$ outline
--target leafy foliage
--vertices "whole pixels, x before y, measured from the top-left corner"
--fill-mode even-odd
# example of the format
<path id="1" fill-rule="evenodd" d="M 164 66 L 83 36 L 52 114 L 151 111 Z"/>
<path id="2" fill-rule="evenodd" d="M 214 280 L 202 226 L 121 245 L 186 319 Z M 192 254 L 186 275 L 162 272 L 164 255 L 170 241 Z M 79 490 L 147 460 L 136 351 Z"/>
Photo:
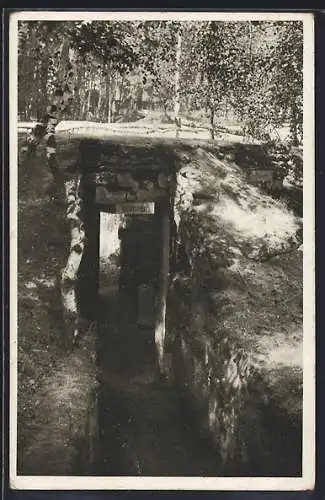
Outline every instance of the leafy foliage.
<path id="1" fill-rule="evenodd" d="M 279 29 L 279 42 L 275 48 L 273 55 L 274 68 L 272 89 L 276 106 L 285 114 L 289 117 L 292 139 L 294 144 L 299 143 L 299 134 L 302 141 L 303 102 L 303 27 L 302 22 L 285 22 Z"/>
<path id="2" fill-rule="evenodd" d="M 73 103 L 71 118 L 110 121 L 118 118 L 123 109 L 134 115 L 145 107 L 163 109 L 166 113 L 173 108 L 179 91 L 182 112 L 189 113 L 202 109 L 210 114 L 210 124 L 212 133 L 216 127 L 216 120 L 225 109 L 229 109 L 242 125 L 245 134 L 265 141 L 274 129 L 289 123 L 293 143 L 298 144 L 302 139 L 302 98 L 303 28 L 301 22 L 269 22 L 261 21 L 229 22 L 213 21 L 195 22 L 155 21 L 111 22 L 99 21 L 77 22 L 38 22 L 21 22 L 19 28 L 19 113 L 26 118 L 36 117 L 43 111 L 49 99 L 55 92 L 61 62 L 63 42 L 68 44 L 75 57 L 77 70 L 74 76 Z M 177 39 L 181 35 L 181 55 L 177 60 Z M 175 83 L 176 75 L 179 82 L 179 89 Z"/>
<path id="3" fill-rule="evenodd" d="M 124 22 L 116 22 L 112 23 L 101 21 L 93 22 L 89 21 L 76 24 L 74 22 L 69 30 L 69 34 L 71 39 L 71 46 L 78 51 L 83 60 L 87 62 L 87 55 L 92 55 L 95 60 L 104 65 L 109 65 L 120 73 L 128 72 L 134 66 L 136 59 L 136 55 L 129 40 L 135 34 L 131 32 L 133 27 L 130 23 Z"/>

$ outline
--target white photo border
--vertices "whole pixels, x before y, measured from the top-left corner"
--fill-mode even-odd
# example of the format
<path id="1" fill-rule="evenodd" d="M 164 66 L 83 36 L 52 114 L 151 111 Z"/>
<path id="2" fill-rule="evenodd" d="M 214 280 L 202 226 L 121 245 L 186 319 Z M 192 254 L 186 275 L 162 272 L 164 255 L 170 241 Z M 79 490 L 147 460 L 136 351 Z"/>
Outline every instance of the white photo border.
<path id="1" fill-rule="evenodd" d="M 10 241 L 10 352 L 9 485 L 11 489 L 36 490 L 217 490 L 238 490 L 289 491 L 310 490 L 314 489 L 315 473 L 315 256 L 315 138 L 314 73 L 314 19 L 311 13 L 283 12 L 262 13 L 254 12 L 158 12 L 154 11 L 142 12 L 52 11 L 35 11 L 29 10 L 11 13 L 9 19 L 9 159 L 10 225 L 9 229 Z M 132 21 L 137 19 L 146 20 L 194 20 L 243 21 L 247 20 L 274 21 L 303 21 L 304 34 L 303 153 L 303 189 L 304 211 L 303 239 L 305 243 L 303 249 L 303 326 L 304 330 L 303 347 L 303 457 L 302 477 L 137 477 L 97 477 L 29 476 L 17 475 L 17 240 L 18 236 L 17 213 L 17 165 L 18 147 L 17 143 L 18 91 L 18 21 L 49 20 L 65 21 L 88 20 L 117 20 Z"/>

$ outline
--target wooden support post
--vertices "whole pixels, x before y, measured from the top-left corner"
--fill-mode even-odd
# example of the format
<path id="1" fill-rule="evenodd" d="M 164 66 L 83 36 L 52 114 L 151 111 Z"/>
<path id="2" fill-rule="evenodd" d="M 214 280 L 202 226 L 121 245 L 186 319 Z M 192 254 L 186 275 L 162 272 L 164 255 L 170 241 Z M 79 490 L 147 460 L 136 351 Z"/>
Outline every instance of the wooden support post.
<path id="1" fill-rule="evenodd" d="M 166 306 L 169 281 L 169 268 L 170 246 L 170 229 L 169 210 L 168 203 L 164 203 L 159 208 L 159 213 L 161 228 L 161 257 L 157 293 L 156 315 L 155 328 L 155 342 L 157 351 L 159 370 L 161 375 L 165 376 L 168 375 L 168 368 L 166 364 L 165 354 L 166 318 Z"/>
<path id="2" fill-rule="evenodd" d="M 79 271 L 78 286 L 78 295 L 80 307 L 80 313 L 82 317 L 89 319 L 93 319 L 96 313 L 98 303 L 99 281 L 99 262 L 100 240 L 100 212 L 95 203 L 95 187 L 89 184 L 83 186 L 83 216 L 85 231 L 85 248 Z"/>

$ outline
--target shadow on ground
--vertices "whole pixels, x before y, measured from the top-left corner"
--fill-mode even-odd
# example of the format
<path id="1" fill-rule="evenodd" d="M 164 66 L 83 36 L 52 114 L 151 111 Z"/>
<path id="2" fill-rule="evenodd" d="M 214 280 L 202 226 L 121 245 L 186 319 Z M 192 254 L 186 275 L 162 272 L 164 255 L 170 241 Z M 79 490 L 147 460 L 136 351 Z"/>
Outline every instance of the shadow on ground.
<path id="1" fill-rule="evenodd" d="M 199 435 L 184 412 L 176 388 L 159 379 L 157 375 L 153 329 L 136 326 L 134 307 L 126 297 L 120 299 L 117 288 L 111 288 L 101 299 L 100 341 L 99 358 L 101 385 L 99 397 L 99 413 L 100 447 L 98 459 L 98 473 L 102 475 L 110 475 L 179 476 L 220 475 L 220 465 L 217 451 Z"/>

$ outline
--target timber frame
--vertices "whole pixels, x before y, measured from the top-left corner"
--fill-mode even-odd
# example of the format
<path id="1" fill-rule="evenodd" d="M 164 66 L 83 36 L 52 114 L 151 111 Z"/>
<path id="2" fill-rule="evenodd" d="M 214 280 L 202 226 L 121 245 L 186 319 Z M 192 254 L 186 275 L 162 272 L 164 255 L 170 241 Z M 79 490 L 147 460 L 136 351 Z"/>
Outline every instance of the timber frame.
<path id="1" fill-rule="evenodd" d="M 29 130 L 25 143 L 19 153 L 19 162 L 31 161 L 39 144 L 44 141 L 46 146 L 47 165 L 53 176 L 53 198 L 59 197 L 60 187 L 64 184 L 66 211 L 65 215 L 70 227 L 70 248 L 66 265 L 61 274 L 61 292 L 63 315 L 66 325 L 67 333 L 74 341 L 80 334 L 83 315 L 91 297 L 95 302 L 98 292 L 100 210 L 111 212 L 115 204 L 112 199 L 112 193 L 123 193 L 123 202 L 128 204 L 136 201 L 154 203 L 161 223 L 162 247 L 159 286 L 158 285 L 155 337 L 160 371 L 163 375 L 166 371 L 164 350 L 165 336 L 166 299 L 168 287 L 170 262 L 176 260 L 177 248 L 179 244 L 180 206 L 184 197 L 177 190 L 177 179 L 175 157 L 166 145 L 153 148 L 143 145 L 146 140 L 138 137 L 139 148 L 132 153 L 129 147 L 119 147 L 116 155 L 116 148 L 120 141 L 107 140 L 89 139 L 80 141 L 78 161 L 71 167 L 62 169 L 62 162 L 57 160 L 56 127 L 65 116 L 69 116 L 71 106 L 73 106 L 76 80 L 76 57 L 68 42 L 63 41 L 60 52 L 60 61 L 55 91 L 46 110 L 34 127 Z M 178 105 L 175 106 L 175 120 L 178 127 Z M 180 50 L 181 37 L 179 35 L 178 44 Z"/>
<path id="2" fill-rule="evenodd" d="M 75 190 L 74 206 L 79 199 L 80 209 L 72 212 L 79 215 L 71 221 L 71 245 L 67 264 L 61 275 L 61 290 L 63 309 L 68 328 L 74 338 L 78 337 L 81 318 L 95 310 L 99 291 L 99 254 L 100 212 L 116 213 L 116 207 L 122 204 L 124 208 L 151 204 L 154 208 L 153 216 L 159 226 L 160 265 L 159 266 L 155 305 L 155 317 L 154 334 L 159 371 L 161 375 L 168 375 L 168 368 L 165 353 L 166 319 L 166 306 L 170 275 L 170 264 L 172 257 L 174 226 L 173 195 L 175 179 L 173 172 L 173 166 L 160 160 L 157 164 L 157 157 L 152 157 L 152 151 L 147 155 L 143 155 L 135 161 L 136 155 L 116 159 L 112 153 L 112 145 L 110 141 L 102 141 L 95 139 L 86 139 L 80 141 L 77 165 L 77 178 L 78 186 Z"/>

